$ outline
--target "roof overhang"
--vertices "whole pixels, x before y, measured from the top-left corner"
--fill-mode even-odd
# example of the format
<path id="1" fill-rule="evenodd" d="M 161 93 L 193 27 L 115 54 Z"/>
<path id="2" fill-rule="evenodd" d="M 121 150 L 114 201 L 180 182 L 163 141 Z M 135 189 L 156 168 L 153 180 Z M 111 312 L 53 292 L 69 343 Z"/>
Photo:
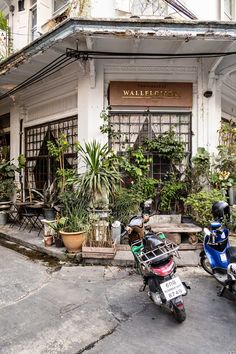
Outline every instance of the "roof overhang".
<path id="1" fill-rule="evenodd" d="M 211 22 L 170 20 L 118 19 L 107 20 L 103 19 L 90 20 L 86 19 L 71 18 L 61 23 L 51 31 L 36 40 L 4 61 L 0 63 L 0 93 L 8 92 L 9 88 L 20 83 L 43 68 L 49 63 L 60 55 L 66 52 L 66 48 L 78 49 L 82 51 L 88 50 L 109 52 L 112 51 L 117 53 L 132 52 L 132 57 L 137 53 L 157 53 L 161 54 L 166 53 L 184 54 L 206 53 L 217 52 L 223 53 L 229 51 L 236 51 L 236 23 L 228 22 Z M 223 62 L 218 58 L 211 58 L 210 68 L 216 69 Z M 230 61 L 230 65 L 236 61 L 236 55 L 232 55 Z"/>

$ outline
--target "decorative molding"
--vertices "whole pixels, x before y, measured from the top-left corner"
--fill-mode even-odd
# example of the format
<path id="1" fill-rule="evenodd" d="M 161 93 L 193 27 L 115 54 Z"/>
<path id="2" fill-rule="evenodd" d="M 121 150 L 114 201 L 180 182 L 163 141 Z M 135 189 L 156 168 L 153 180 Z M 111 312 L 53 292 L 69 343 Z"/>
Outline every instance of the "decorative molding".
<path id="1" fill-rule="evenodd" d="M 195 66 L 163 66 L 165 65 L 155 66 L 148 65 L 146 66 L 137 66 L 139 65 L 133 66 L 129 66 L 128 64 L 123 66 L 119 65 L 105 65 L 104 68 L 104 72 L 106 76 L 106 74 L 119 73 L 119 72 L 126 73 L 135 73 L 133 72 L 145 73 L 149 72 L 154 73 L 181 73 L 196 74 L 197 72 L 197 65 Z"/>

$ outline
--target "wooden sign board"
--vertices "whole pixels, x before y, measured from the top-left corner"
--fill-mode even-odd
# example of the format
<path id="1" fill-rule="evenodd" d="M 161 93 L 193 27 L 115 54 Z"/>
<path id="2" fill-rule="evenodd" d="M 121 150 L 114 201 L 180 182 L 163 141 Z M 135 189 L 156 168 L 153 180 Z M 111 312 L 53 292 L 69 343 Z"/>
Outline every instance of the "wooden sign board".
<path id="1" fill-rule="evenodd" d="M 109 104 L 112 106 L 134 106 L 157 107 L 177 107 L 192 108 L 192 83 L 180 83 L 172 82 L 174 83 L 166 82 L 161 83 L 159 82 L 138 82 L 116 81 L 111 81 L 109 88 Z"/>

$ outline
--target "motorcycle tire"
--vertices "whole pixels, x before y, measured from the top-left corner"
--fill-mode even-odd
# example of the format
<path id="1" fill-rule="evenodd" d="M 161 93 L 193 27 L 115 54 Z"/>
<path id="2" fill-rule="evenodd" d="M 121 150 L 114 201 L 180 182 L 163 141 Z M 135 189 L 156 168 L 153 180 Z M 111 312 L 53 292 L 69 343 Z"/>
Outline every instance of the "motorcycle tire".
<path id="1" fill-rule="evenodd" d="M 202 267 L 208 274 L 213 275 L 212 269 L 210 265 L 207 257 L 206 254 L 203 254 L 201 257 L 200 262 Z"/>
<path id="2" fill-rule="evenodd" d="M 179 309 L 175 304 L 173 307 L 173 313 L 174 317 L 178 323 L 183 323 L 181 322 L 185 321 L 186 317 L 186 314 L 184 306 L 182 309 Z"/>

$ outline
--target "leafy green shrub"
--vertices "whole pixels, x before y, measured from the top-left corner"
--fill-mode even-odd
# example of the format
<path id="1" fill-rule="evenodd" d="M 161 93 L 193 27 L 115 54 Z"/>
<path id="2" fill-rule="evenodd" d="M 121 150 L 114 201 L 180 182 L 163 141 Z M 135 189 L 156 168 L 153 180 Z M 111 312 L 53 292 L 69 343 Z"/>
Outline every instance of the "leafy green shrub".
<path id="1" fill-rule="evenodd" d="M 170 179 L 166 181 L 161 181 L 160 184 L 161 189 L 160 194 L 160 202 L 159 207 L 160 211 L 168 212 L 175 211 L 176 211 L 176 206 L 177 202 L 181 199 L 182 192 L 184 188 L 184 187 L 183 183 L 177 180 L 176 176 L 173 173 L 169 175 Z M 175 205 L 172 204 L 174 203 Z"/>
<path id="2" fill-rule="evenodd" d="M 185 205 L 187 212 L 187 214 L 191 216 L 197 223 L 203 226 L 206 226 L 211 221 L 213 217 L 211 212 L 213 203 L 224 199 L 221 192 L 220 191 L 216 189 L 211 189 L 213 190 L 201 191 L 197 193 L 190 194 L 185 200 Z"/>
<path id="3" fill-rule="evenodd" d="M 152 178 L 144 177 L 142 178 L 141 178 L 132 185 L 130 189 L 132 194 L 134 195 L 138 195 L 140 200 L 144 201 L 150 198 L 153 199 L 156 197 L 156 187 L 158 183 L 158 180 Z"/>
<path id="4" fill-rule="evenodd" d="M 171 131 L 161 134 L 155 138 L 150 140 L 146 140 L 144 143 L 145 148 L 146 146 L 147 151 L 154 152 L 155 152 L 161 157 L 172 162 L 172 163 L 177 162 L 181 162 L 183 159 L 185 155 L 185 151 L 183 142 L 179 141 L 177 137 L 176 136 L 174 131 Z"/>
<path id="5" fill-rule="evenodd" d="M 139 212 L 140 207 L 140 203 L 143 201 L 142 196 L 136 193 L 133 193 L 131 189 L 123 188 L 121 188 L 115 195 L 112 205 L 111 204 L 113 218 L 114 220 L 118 220 L 124 224 L 127 224 L 131 217 L 135 215 Z"/>

